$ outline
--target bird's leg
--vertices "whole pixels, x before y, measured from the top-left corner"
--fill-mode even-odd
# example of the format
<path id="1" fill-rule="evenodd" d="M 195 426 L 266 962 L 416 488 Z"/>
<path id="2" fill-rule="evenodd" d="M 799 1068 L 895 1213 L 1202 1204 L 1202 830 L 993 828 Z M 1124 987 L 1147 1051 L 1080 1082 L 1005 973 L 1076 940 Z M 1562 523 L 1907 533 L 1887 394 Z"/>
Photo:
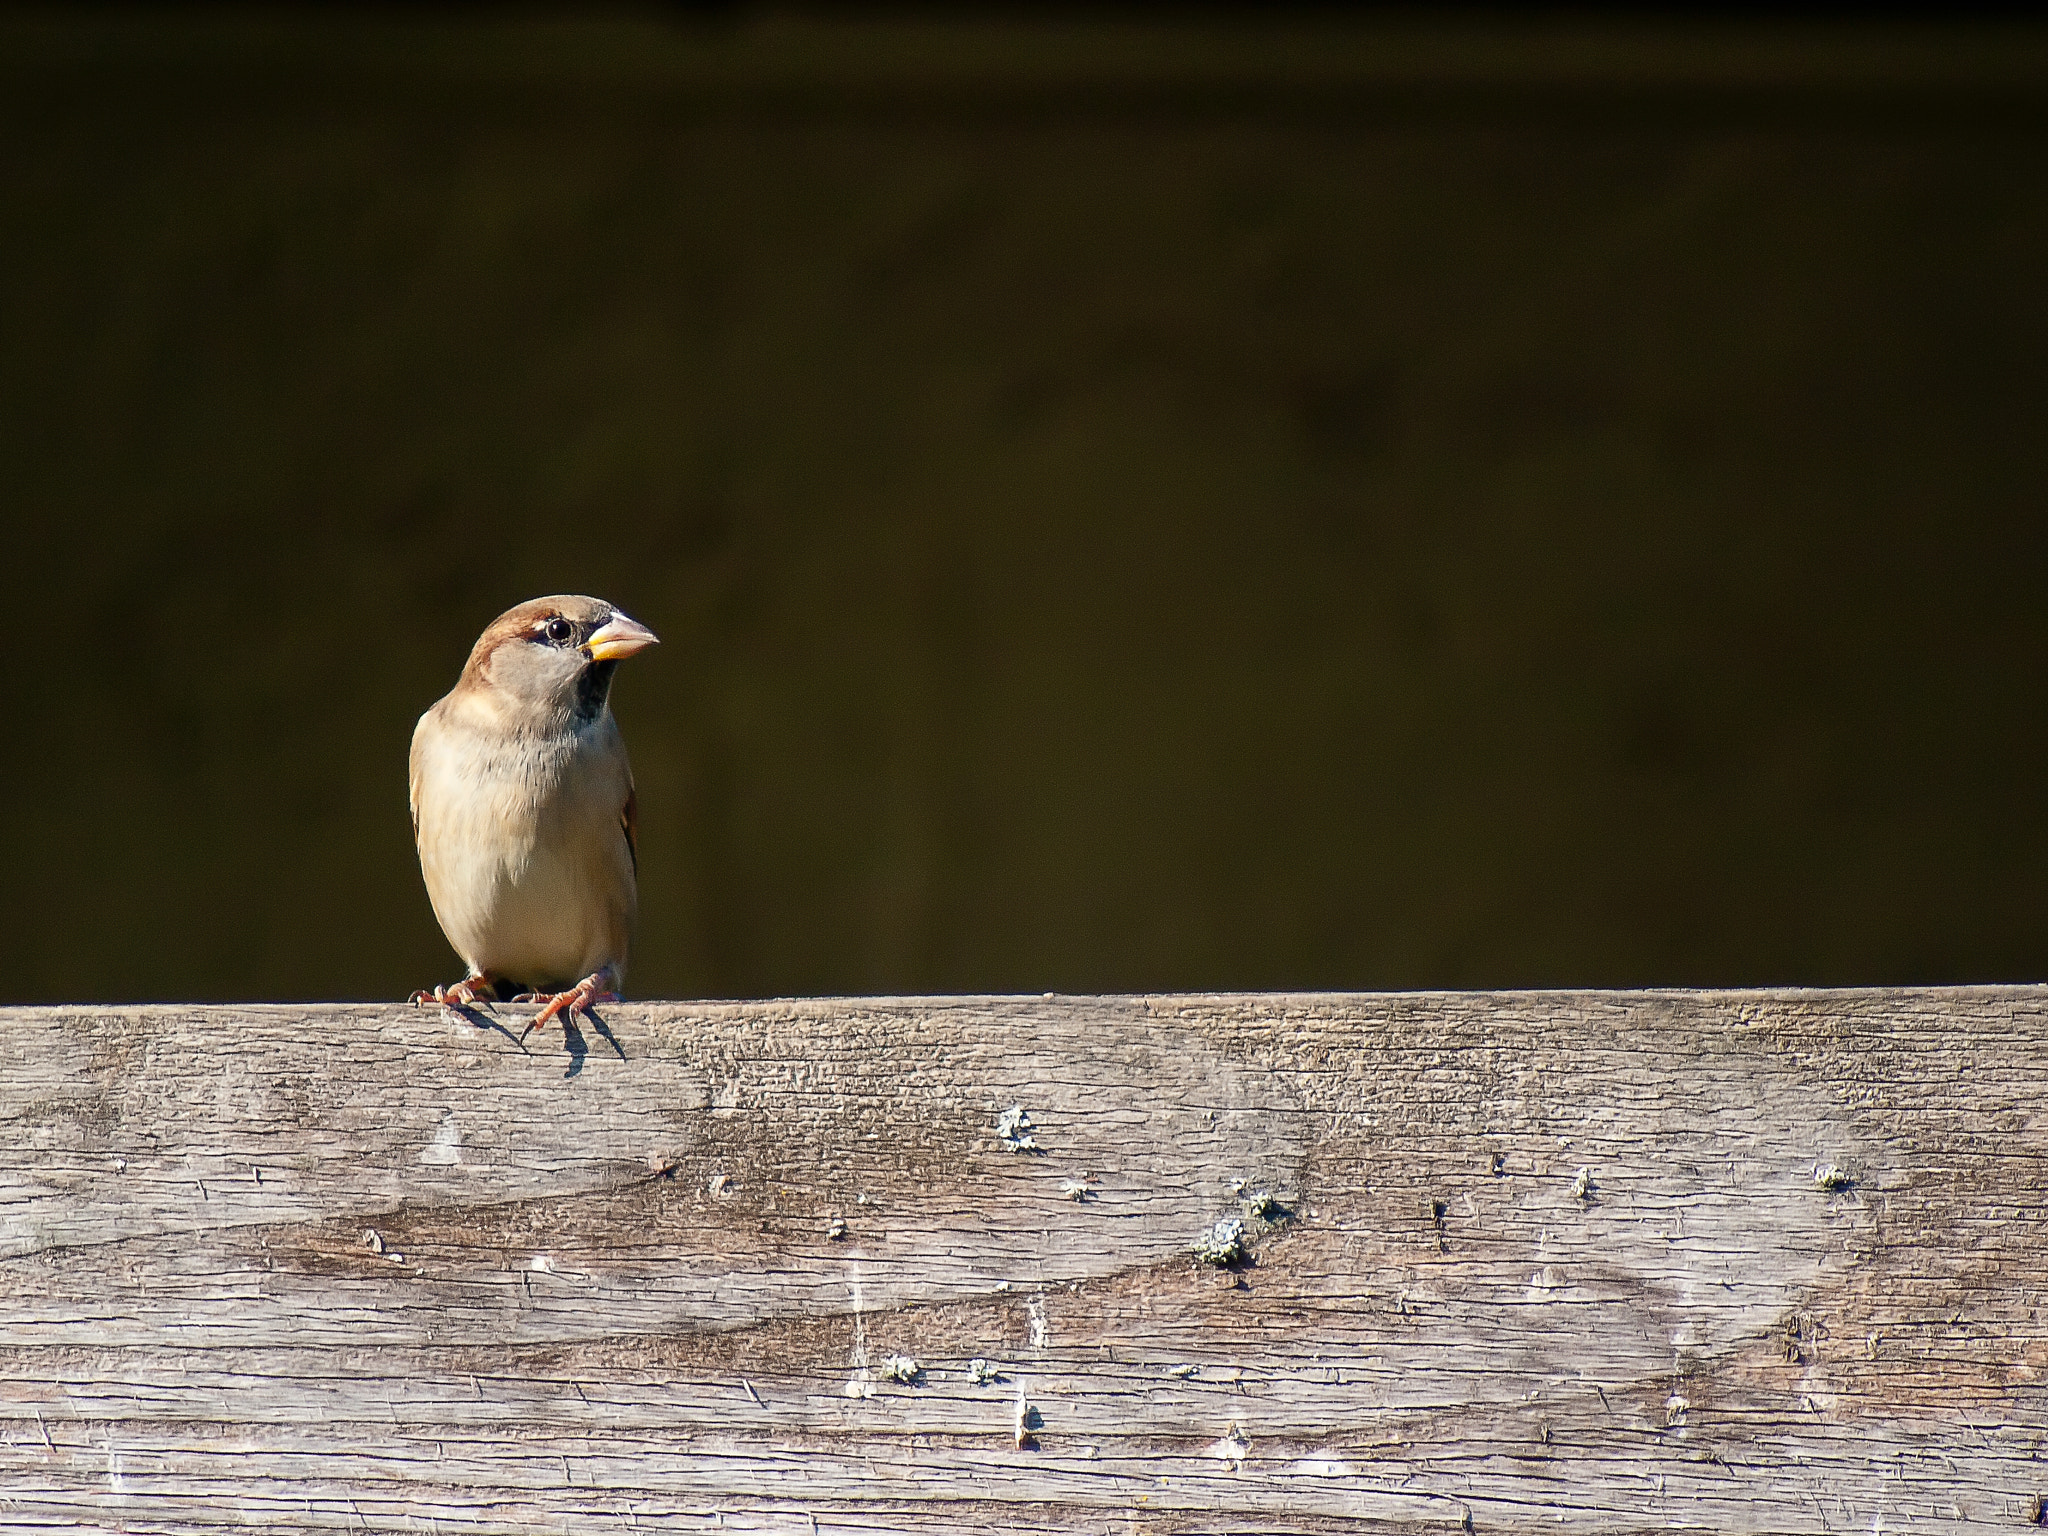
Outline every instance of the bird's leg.
<path id="1" fill-rule="evenodd" d="M 528 993 L 515 998 L 514 1002 L 537 1001 L 546 1005 L 528 1028 L 535 1029 L 542 1027 L 559 1013 L 581 1011 L 588 1013 L 595 1003 L 620 1001 L 614 989 L 617 984 L 617 976 L 612 966 L 608 964 L 565 991 L 556 994 Z"/>
<path id="2" fill-rule="evenodd" d="M 459 1009 L 470 1007 L 481 1001 L 495 1001 L 495 980 L 486 973 L 476 971 L 459 982 L 448 986 L 437 985 L 431 991 L 419 990 L 412 994 L 410 1001 L 416 1006 L 431 1001 L 445 1007 Z"/>

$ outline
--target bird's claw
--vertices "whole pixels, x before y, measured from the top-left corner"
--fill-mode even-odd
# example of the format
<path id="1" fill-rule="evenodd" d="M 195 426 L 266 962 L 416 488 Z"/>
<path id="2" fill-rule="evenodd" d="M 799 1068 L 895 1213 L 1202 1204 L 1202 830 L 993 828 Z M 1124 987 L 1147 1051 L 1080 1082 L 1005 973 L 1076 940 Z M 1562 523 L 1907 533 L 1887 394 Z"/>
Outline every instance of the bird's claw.
<path id="1" fill-rule="evenodd" d="M 528 1027 L 528 1032 L 542 1027 L 559 1014 L 572 1014 L 577 1011 L 589 1013 L 593 1006 L 600 1003 L 621 1001 L 618 994 L 612 990 L 612 979 L 606 970 L 602 970 L 560 993 L 526 993 L 514 998 L 513 1002 L 540 1002 L 546 1005 Z"/>
<path id="2" fill-rule="evenodd" d="M 446 1008 L 459 1010 L 471 1007 L 480 1002 L 495 999 L 495 994 L 489 979 L 481 975 L 468 977 L 452 985 L 437 985 L 430 990 L 422 989 L 414 992 L 410 999 L 411 1005 L 418 1006 L 431 1002 Z"/>

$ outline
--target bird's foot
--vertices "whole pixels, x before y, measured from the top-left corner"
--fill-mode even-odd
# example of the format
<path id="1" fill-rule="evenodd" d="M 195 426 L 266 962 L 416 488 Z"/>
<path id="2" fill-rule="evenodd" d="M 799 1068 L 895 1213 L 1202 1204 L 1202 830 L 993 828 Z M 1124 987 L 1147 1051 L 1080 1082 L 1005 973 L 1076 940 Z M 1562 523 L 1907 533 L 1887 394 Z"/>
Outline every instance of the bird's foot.
<path id="1" fill-rule="evenodd" d="M 616 978 L 610 966 L 606 966 L 565 991 L 558 993 L 526 993 L 514 998 L 514 1002 L 541 1002 L 546 1005 L 528 1027 L 529 1031 L 542 1027 L 559 1014 L 590 1011 L 596 1003 L 620 1001 L 615 990 Z"/>
<path id="2" fill-rule="evenodd" d="M 417 1007 L 431 1001 L 444 1007 L 459 1010 L 471 1007 L 480 1002 L 495 1000 L 495 992 L 492 980 L 484 974 L 473 974 L 454 984 L 415 991 L 409 1001 Z"/>

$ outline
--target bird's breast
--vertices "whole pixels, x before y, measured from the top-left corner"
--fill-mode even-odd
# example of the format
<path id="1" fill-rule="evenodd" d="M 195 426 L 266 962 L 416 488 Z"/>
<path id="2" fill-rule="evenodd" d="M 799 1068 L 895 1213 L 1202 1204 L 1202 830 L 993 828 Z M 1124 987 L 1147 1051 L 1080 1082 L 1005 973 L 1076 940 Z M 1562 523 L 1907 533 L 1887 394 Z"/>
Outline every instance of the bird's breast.
<path id="1" fill-rule="evenodd" d="M 473 967 L 541 987 L 564 986 L 608 963 L 621 967 L 635 904 L 633 870 L 618 818 L 631 785 L 623 747 L 608 711 L 584 730 L 536 739 L 478 728 L 428 712 L 414 741 L 414 795 L 422 871 L 437 917 L 454 947 Z"/>

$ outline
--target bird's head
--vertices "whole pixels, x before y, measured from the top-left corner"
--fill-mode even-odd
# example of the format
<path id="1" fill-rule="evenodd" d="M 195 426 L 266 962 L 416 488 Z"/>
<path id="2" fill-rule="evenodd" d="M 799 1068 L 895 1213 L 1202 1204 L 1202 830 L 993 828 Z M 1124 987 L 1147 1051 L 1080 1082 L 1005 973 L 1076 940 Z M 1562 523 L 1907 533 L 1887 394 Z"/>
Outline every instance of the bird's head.
<path id="1" fill-rule="evenodd" d="M 559 595 L 530 600 L 505 612 L 484 631 L 470 655 L 459 688 L 484 692 L 521 727 L 543 731 L 572 729 L 595 719 L 605 708 L 612 676 L 619 661 L 659 642 L 653 633 L 606 602 L 585 596 Z"/>

